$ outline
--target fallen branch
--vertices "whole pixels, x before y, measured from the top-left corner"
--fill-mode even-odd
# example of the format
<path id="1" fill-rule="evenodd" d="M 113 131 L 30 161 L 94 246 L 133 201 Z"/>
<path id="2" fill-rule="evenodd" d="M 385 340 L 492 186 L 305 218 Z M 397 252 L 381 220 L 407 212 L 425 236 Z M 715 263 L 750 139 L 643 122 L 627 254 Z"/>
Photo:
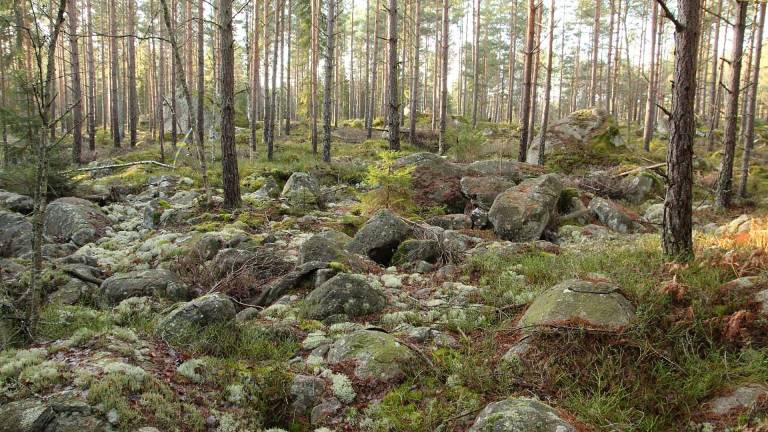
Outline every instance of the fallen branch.
<path id="1" fill-rule="evenodd" d="M 637 172 L 654 169 L 666 166 L 666 162 L 660 162 L 662 163 L 657 163 L 652 165 L 635 168 L 618 174 L 613 177 L 623 177 Z"/>
<path id="2" fill-rule="evenodd" d="M 62 171 L 61 174 L 65 174 L 75 172 L 86 172 L 102 170 L 106 169 L 119 168 L 127 167 L 137 165 L 148 165 L 150 164 L 172 169 L 175 169 L 175 166 L 166 164 L 157 161 L 149 160 L 144 161 L 139 161 L 119 164 L 105 165 L 93 167 L 87 167 L 74 169 L 72 170 Z"/>

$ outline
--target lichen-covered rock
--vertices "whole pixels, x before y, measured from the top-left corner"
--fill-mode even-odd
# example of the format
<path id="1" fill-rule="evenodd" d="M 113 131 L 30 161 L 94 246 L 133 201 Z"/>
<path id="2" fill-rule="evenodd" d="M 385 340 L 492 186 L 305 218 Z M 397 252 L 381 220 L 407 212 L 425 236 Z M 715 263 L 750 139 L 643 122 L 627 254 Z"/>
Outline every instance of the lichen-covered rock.
<path id="1" fill-rule="evenodd" d="M 71 399 L 58 401 L 46 401 L 35 399 L 23 399 L 0 406 L 0 432 L 104 432 L 108 430 L 105 423 L 94 415 L 91 409 L 86 403 Z"/>
<path id="2" fill-rule="evenodd" d="M 768 402 L 768 387 L 762 384 L 748 383 L 734 388 L 720 396 L 716 397 L 705 404 L 705 411 L 708 416 L 713 417 L 721 417 L 733 415 L 737 415 L 751 408 L 760 402 Z"/>
<path id="3" fill-rule="evenodd" d="M 366 256 L 381 264 L 388 264 L 395 251 L 401 242 L 405 240 L 412 231 L 411 226 L 391 211 L 385 209 L 379 211 L 364 224 L 356 234 L 352 240 L 347 246 L 347 250 L 354 253 Z"/>
<path id="4" fill-rule="evenodd" d="M 595 197 L 589 203 L 588 208 L 594 212 L 602 223 L 612 230 L 621 233 L 631 233 L 634 229 L 634 223 L 631 217 L 610 201 L 599 197 Z"/>
<path id="5" fill-rule="evenodd" d="M 444 206 L 450 212 L 462 212 L 467 201 L 461 192 L 460 181 L 464 174 L 464 169 L 460 166 L 447 161 L 438 155 L 431 153 L 416 153 L 397 160 L 395 167 L 405 167 L 412 166 L 414 169 L 411 176 L 414 195 L 414 200 L 419 206 L 428 207 Z"/>
<path id="6" fill-rule="evenodd" d="M 280 190 L 276 182 L 272 177 L 265 178 L 265 180 L 263 185 L 256 191 L 249 195 L 256 199 L 260 199 L 277 198 L 280 194 Z"/>
<path id="7" fill-rule="evenodd" d="M 311 408 L 320 403 L 326 389 L 325 381 L 321 378 L 309 375 L 296 375 L 294 378 L 290 388 L 290 393 L 292 400 L 292 406 L 297 413 L 301 415 L 308 412 Z"/>
<path id="8" fill-rule="evenodd" d="M 654 204 L 648 207 L 645 212 L 643 217 L 647 222 L 659 225 L 663 223 L 664 204 L 660 203 L 658 204 Z"/>
<path id="9" fill-rule="evenodd" d="M 642 173 L 634 176 L 625 178 L 621 183 L 624 199 L 631 203 L 638 204 L 645 202 L 653 191 L 657 183 L 650 173 Z"/>
<path id="10" fill-rule="evenodd" d="M 601 280 L 567 280 L 550 288 L 539 295 L 528 308 L 518 324 L 530 331 L 550 327 L 564 326 L 598 330 L 619 331 L 625 328 L 635 318 L 635 310 L 630 301 L 626 299 L 617 286 L 609 282 Z"/>
<path id="11" fill-rule="evenodd" d="M 370 379 L 387 382 L 402 378 L 406 367 L 415 360 L 414 353 L 391 335 L 383 332 L 370 330 L 359 330 L 340 338 L 331 345 L 327 355 L 327 360 L 331 365 L 350 360 L 355 361 L 356 365 L 354 372 L 355 376 L 360 379 Z"/>
<path id="12" fill-rule="evenodd" d="M 508 189 L 515 185 L 515 183 L 502 177 L 494 176 L 484 176 L 482 177 L 463 177 L 460 182 L 462 192 L 472 203 L 475 207 L 479 207 L 485 210 L 489 210 L 497 196 Z"/>
<path id="13" fill-rule="evenodd" d="M 605 150 L 617 149 L 625 146 L 621 135 L 615 125 L 615 121 L 604 109 L 594 108 L 576 111 L 565 117 L 552 123 L 548 128 L 545 149 L 545 155 L 555 150 L 563 149 L 570 152 L 583 152 L 589 148 L 601 147 Z M 538 163 L 538 156 L 541 139 L 537 134 L 528 150 L 526 160 L 530 164 Z"/>
<path id="14" fill-rule="evenodd" d="M 0 207 L 5 208 L 13 212 L 16 212 L 24 214 L 29 214 L 33 212 L 34 202 L 31 197 L 3 190 L 0 190 Z"/>
<path id="15" fill-rule="evenodd" d="M 32 227 L 31 223 L 27 221 L 25 217 L 18 213 L 10 212 L 0 211 L 0 257 L 18 257 L 32 252 Z"/>
<path id="16" fill-rule="evenodd" d="M 104 280 L 100 287 L 99 304 L 103 307 L 113 306 L 130 297 L 143 297 L 152 296 L 178 300 L 188 299 L 189 289 L 174 273 L 165 269 L 149 269 L 116 274 Z"/>
<path id="17" fill-rule="evenodd" d="M 517 241 L 529 241 L 539 239 L 543 232 L 554 216 L 558 200 L 563 188 L 560 178 L 554 174 L 547 174 L 534 179 L 527 180 L 505 191 L 497 196 L 488 214 L 488 218 L 498 236 L 504 240 Z"/>
<path id="18" fill-rule="evenodd" d="M 364 276 L 342 273 L 335 276 L 311 292 L 305 299 L 307 316 L 316 319 L 324 319 L 335 314 L 345 314 L 350 317 L 366 315 L 378 312 L 386 306 L 387 301 L 383 293 L 372 287 Z"/>
<path id="19" fill-rule="evenodd" d="M 64 197 L 51 202 L 46 208 L 44 219 L 44 232 L 47 237 L 57 242 L 72 242 L 79 246 L 95 241 L 103 236 L 106 228 L 112 224 L 99 207 L 89 201 L 73 197 Z"/>
<path id="20" fill-rule="evenodd" d="M 487 405 L 479 414 L 469 432 L 576 432 L 575 428 L 559 416 L 553 408 L 537 400 L 523 397 L 518 397 L 504 400 Z"/>
<path id="21" fill-rule="evenodd" d="M 164 338 L 169 337 L 186 336 L 212 325 L 219 325 L 233 322 L 236 312 L 234 304 L 226 295 L 219 293 L 212 293 L 198 298 L 180 305 L 172 311 L 160 321 L 157 327 L 158 334 Z"/>
<path id="22" fill-rule="evenodd" d="M 519 161 L 500 159 L 494 160 L 483 160 L 474 162 L 467 165 L 467 174 L 474 176 L 492 176 L 504 178 L 515 183 L 522 181 L 530 165 L 521 164 Z"/>
<path id="23" fill-rule="evenodd" d="M 458 230 L 471 228 L 472 224 L 470 217 L 462 213 L 460 214 L 451 214 L 434 216 L 426 220 L 426 223 L 448 230 Z"/>
<path id="24" fill-rule="evenodd" d="M 326 230 L 311 237 L 302 244 L 299 250 L 299 254 L 298 263 L 300 264 L 311 261 L 332 262 L 340 262 L 344 260 L 346 253 L 345 246 L 353 239 L 346 234 L 333 230 Z"/>
<path id="25" fill-rule="evenodd" d="M 316 179 L 309 174 L 301 172 L 294 172 L 290 177 L 284 186 L 281 195 L 292 208 L 300 210 L 307 210 L 319 207 L 322 203 L 320 193 L 320 186 Z"/>
<path id="26" fill-rule="evenodd" d="M 439 240 L 430 239 L 424 240 L 408 239 L 400 244 L 392 259 L 392 264 L 399 265 L 421 261 L 425 261 L 431 263 L 435 263 L 441 258 L 441 249 Z"/>

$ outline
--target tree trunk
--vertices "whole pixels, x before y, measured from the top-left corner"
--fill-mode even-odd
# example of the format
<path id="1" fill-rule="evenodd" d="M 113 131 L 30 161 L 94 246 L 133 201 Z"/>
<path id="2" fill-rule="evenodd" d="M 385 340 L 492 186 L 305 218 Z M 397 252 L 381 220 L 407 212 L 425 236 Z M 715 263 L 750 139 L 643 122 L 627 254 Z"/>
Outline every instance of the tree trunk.
<path id="1" fill-rule="evenodd" d="M 442 47 L 441 78 L 440 117 L 439 144 L 438 150 L 441 155 L 445 153 L 446 149 L 446 138 L 447 112 L 447 103 L 448 93 L 447 86 L 448 64 L 449 60 L 448 53 L 449 29 L 449 0 L 443 0 L 442 23 Z"/>
<path id="2" fill-rule="evenodd" d="M 69 34 L 71 65 L 72 87 L 72 104 L 71 109 L 73 121 L 72 130 L 73 141 L 72 154 L 72 159 L 75 164 L 80 164 L 82 160 L 82 92 L 80 74 L 80 67 L 78 37 L 78 22 L 79 18 L 77 9 L 76 0 L 69 0 L 67 10 L 69 22 Z"/>
<path id="3" fill-rule="evenodd" d="M 409 126 L 409 139 L 412 144 L 416 144 L 416 126 L 418 114 L 417 110 L 419 90 L 420 50 L 421 8 L 421 0 L 415 0 L 414 37 L 414 51 L 412 69 L 412 76 L 410 101 Z"/>
<path id="4" fill-rule="evenodd" d="M 609 28 L 608 37 L 609 41 L 607 63 L 606 62 L 607 69 L 606 78 L 606 93 L 605 102 L 606 108 L 609 113 L 614 114 L 614 109 L 612 105 L 613 99 L 613 88 L 612 86 L 613 82 L 612 78 L 613 56 L 613 49 L 615 18 L 616 9 L 615 4 L 615 0 L 609 0 L 610 11 L 609 22 Z"/>
<path id="5" fill-rule="evenodd" d="M 602 0 L 595 0 L 595 4 L 592 45 L 592 61 L 590 87 L 590 106 L 594 107 L 596 102 L 598 76 L 598 60 L 600 28 L 600 17 Z"/>
<path id="6" fill-rule="evenodd" d="M 292 52 L 291 48 L 292 36 L 292 0 L 288 0 L 288 5 L 287 18 L 288 22 L 287 33 L 287 63 L 286 86 L 285 122 L 285 135 L 289 135 L 291 128 L 291 117 L 292 109 L 291 100 L 292 96 L 291 87 L 291 56 Z"/>
<path id="7" fill-rule="evenodd" d="M 521 97 L 520 124 L 520 141 L 518 157 L 518 161 L 525 162 L 527 155 L 527 145 L 528 141 L 531 104 L 533 64 L 534 60 L 534 48 L 536 34 L 535 30 L 536 12 L 535 0 L 528 0 L 528 17 L 526 35 L 526 42 L 525 59 L 523 75 L 523 91 Z"/>
<path id="8" fill-rule="evenodd" d="M 695 131 L 695 100 L 697 89 L 697 62 L 700 26 L 700 0 L 679 0 L 677 17 L 681 25 L 676 28 L 675 37 L 675 63 L 669 145 L 667 155 L 668 182 L 664 206 L 662 242 L 664 253 L 667 257 L 677 260 L 689 260 L 693 256 L 692 233 L 692 195 L 693 173 L 692 166 Z"/>
<path id="9" fill-rule="evenodd" d="M 232 10 L 232 0 L 219 0 L 220 55 L 221 101 L 221 135 L 222 169 L 222 180 L 224 192 L 224 206 L 231 209 L 239 207 L 241 203 L 237 157 L 235 142 L 234 107 L 234 48 Z"/>
<path id="10" fill-rule="evenodd" d="M 507 104 L 507 121 L 511 124 L 513 117 L 514 109 L 514 105 L 513 101 L 514 97 L 516 60 L 517 38 L 517 16 L 518 0 L 512 0 L 512 9 L 510 21 L 510 42 L 509 57 L 508 61 L 509 65 L 509 94 Z"/>
<path id="11" fill-rule="evenodd" d="M 389 149 L 393 151 L 400 151 L 400 132 L 398 90 L 398 60 L 397 56 L 398 34 L 398 19 L 397 0 L 388 0 L 388 64 L 389 69 L 388 84 L 388 102 L 389 142 Z"/>
<path id="12" fill-rule="evenodd" d="M 93 35 L 91 11 L 91 4 L 90 0 L 86 0 L 87 28 L 87 66 L 88 84 L 87 88 L 88 98 L 88 105 L 87 122 L 89 151 L 93 153 L 96 147 L 95 137 L 96 133 L 96 128 L 95 113 L 96 109 L 95 100 L 95 73 L 94 54 Z"/>
<path id="13" fill-rule="evenodd" d="M 548 54 L 547 61 L 547 73 L 545 83 L 545 94 L 541 128 L 541 138 L 539 147 L 538 160 L 539 165 L 543 165 L 545 157 L 544 157 L 546 142 L 546 136 L 549 118 L 550 107 L 551 83 L 553 56 L 554 27 L 555 25 L 554 18 L 555 0 L 551 0 L 550 4 L 549 29 Z"/>
<path id="14" fill-rule="evenodd" d="M 317 122 L 317 95 L 318 89 L 317 80 L 317 76 L 319 41 L 319 32 L 320 0 L 310 0 L 312 8 L 311 13 L 311 19 L 312 23 L 311 28 L 311 74 L 310 81 L 311 85 L 310 100 L 310 115 L 311 119 L 310 130 L 311 145 L 313 154 L 317 154 L 318 139 Z"/>
<path id="15" fill-rule="evenodd" d="M 204 44 L 204 4 L 203 0 L 198 0 L 197 41 L 197 123 L 196 128 L 197 142 L 199 157 L 202 166 L 206 168 L 204 139 L 205 119 L 204 109 L 205 105 L 205 67 Z M 207 169 L 204 168 L 203 171 L 206 196 L 206 201 L 210 203 L 210 188 L 207 187 Z M 191 105 L 188 109 L 192 110 Z"/>
<path id="16" fill-rule="evenodd" d="M 643 139 L 643 148 L 646 152 L 650 150 L 650 143 L 653 137 L 655 125 L 657 90 L 656 64 L 655 63 L 657 42 L 656 44 L 658 27 L 657 23 L 658 15 L 658 4 L 655 0 L 651 0 L 653 4 L 651 15 L 651 60 L 648 79 L 648 87 L 646 103 L 645 117 Z"/>
<path id="17" fill-rule="evenodd" d="M 365 66 L 364 71 L 365 71 L 364 98 L 364 126 L 366 129 L 367 137 L 371 139 L 371 128 L 370 128 L 372 113 L 371 114 L 372 108 L 370 102 L 370 88 L 371 84 L 370 75 L 371 77 L 370 68 L 370 0 L 366 0 L 365 31 Z"/>
<path id="18" fill-rule="evenodd" d="M 156 106 L 158 127 L 159 127 L 158 134 L 160 150 L 161 161 L 165 163 L 165 151 L 164 147 L 165 133 L 165 117 L 164 113 L 165 101 L 165 94 L 166 78 L 165 74 L 166 66 L 166 58 L 163 40 L 159 41 L 159 50 L 158 85 Z M 159 32 L 161 36 L 163 36 L 162 25 Z"/>
<path id="19" fill-rule="evenodd" d="M 260 30 L 259 23 L 259 17 L 260 1 L 254 0 L 253 7 L 253 17 L 251 51 L 251 62 L 252 66 L 250 84 L 250 91 L 251 103 L 249 116 L 250 124 L 250 130 L 249 141 L 251 154 L 255 153 L 257 148 L 257 131 L 256 124 L 259 117 L 260 109 L 260 67 L 259 54 L 260 56 L 259 41 Z"/>
<path id="20" fill-rule="evenodd" d="M 269 0 L 264 0 L 263 11 L 264 50 L 263 55 L 264 83 L 263 82 L 264 94 L 264 113 L 262 131 L 263 144 L 267 150 L 273 146 L 273 136 L 270 130 L 270 111 L 273 109 L 274 105 L 271 99 L 270 84 L 270 70 L 269 66 L 270 48 L 270 41 L 268 35 L 274 33 L 269 30 Z M 309 88 L 312 91 L 314 87 Z M 314 148 L 312 153 L 315 153 Z M 314 0 L 310 0 L 312 1 L 314 5 Z"/>
<path id="21" fill-rule="evenodd" d="M 271 104 L 269 120 L 269 129 L 270 137 L 267 148 L 267 156 L 269 161 L 273 160 L 275 129 L 275 120 L 277 112 L 277 89 L 276 85 L 278 54 L 278 47 L 281 10 L 282 0 L 275 0 L 274 18 L 275 36 L 273 39 L 273 53 L 271 77 Z M 313 123 L 316 129 L 316 123 Z"/>
<path id="22" fill-rule="evenodd" d="M 323 114 L 323 161 L 327 163 L 331 162 L 331 94 L 333 86 L 333 71 L 335 60 L 334 42 L 335 42 L 334 30 L 335 16 L 335 4 L 336 0 L 328 0 L 326 36 L 327 37 L 326 46 L 325 66 L 324 89 Z"/>
<path id="23" fill-rule="evenodd" d="M 710 129 L 708 135 L 708 142 L 707 149 L 711 152 L 714 148 L 714 132 L 719 114 L 719 94 L 717 83 L 722 78 L 718 78 L 719 49 L 720 29 L 720 18 L 714 19 L 714 33 L 711 68 L 712 66 L 711 80 L 709 84 L 710 112 Z M 717 14 L 722 16 L 723 8 L 723 0 L 718 0 L 718 5 Z"/>
<path id="24" fill-rule="evenodd" d="M 130 140 L 130 146 L 135 147 L 137 140 L 138 112 L 138 102 L 136 78 L 136 67 L 135 44 L 133 35 L 135 34 L 135 0 L 128 0 L 128 12 L 127 16 L 128 24 L 127 52 L 128 70 L 128 87 L 129 95 L 128 100 L 129 108 L 128 112 L 129 118 Z"/>
<path id="25" fill-rule="evenodd" d="M 480 13 L 480 0 L 475 0 L 474 10 L 473 14 L 474 22 L 473 62 L 473 98 L 472 105 L 473 103 L 472 120 L 472 127 L 476 129 L 477 121 L 478 98 L 479 90 L 478 69 L 479 59 Z"/>
<path id="26" fill-rule="evenodd" d="M 535 31 L 536 35 L 535 50 L 535 55 L 532 80 L 531 101 L 531 106 L 529 118 L 529 127 L 527 148 L 530 148 L 535 135 L 535 126 L 537 118 L 538 94 L 538 84 L 540 64 L 541 29 L 542 21 L 543 3 L 540 3 L 537 9 L 536 27 Z"/>
<path id="27" fill-rule="evenodd" d="M 724 152 L 717 185 L 716 206 L 724 209 L 730 205 L 733 192 L 732 187 L 734 158 L 737 135 L 740 85 L 746 14 L 749 2 L 738 2 L 732 42 L 731 65 L 731 74 L 728 87 L 728 97 L 725 115 Z"/>
<path id="28" fill-rule="evenodd" d="M 118 79 L 119 69 L 117 41 L 116 36 L 117 32 L 115 4 L 116 0 L 109 0 L 109 11 L 108 15 L 110 36 L 110 102 L 111 124 L 113 144 L 115 148 L 119 148 L 121 144 L 119 109 L 119 98 Z"/>
<path id="29" fill-rule="evenodd" d="M 746 125 L 744 135 L 744 152 L 742 158 L 741 175 L 738 192 L 740 197 L 746 198 L 748 191 L 748 186 L 749 164 L 755 136 L 755 126 L 757 91 L 759 82 L 763 33 L 765 24 L 766 7 L 766 3 L 760 3 L 759 8 L 758 27 L 756 33 L 755 42 L 755 57 L 751 71 L 752 76 L 751 81 L 752 89 L 749 96 L 748 106 L 746 114 Z"/>

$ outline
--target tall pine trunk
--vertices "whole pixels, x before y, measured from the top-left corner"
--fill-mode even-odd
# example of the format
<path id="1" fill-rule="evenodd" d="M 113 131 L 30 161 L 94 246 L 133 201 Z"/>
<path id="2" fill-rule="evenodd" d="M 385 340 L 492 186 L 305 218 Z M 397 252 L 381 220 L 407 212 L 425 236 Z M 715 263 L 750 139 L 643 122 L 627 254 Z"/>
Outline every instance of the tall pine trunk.
<path id="1" fill-rule="evenodd" d="M 127 52 L 128 92 L 128 108 L 130 136 L 130 146 L 135 147 L 137 140 L 138 114 L 138 102 L 136 76 L 136 60 L 134 34 L 135 34 L 135 0 L 128 0 L 128 12 L 127 16 L 128 24 Z"/>
<path id="2" fill-rule="evenodd" d="M 250 130 L 249 141 L 251 153 L 255 153 L 257 148 L 257 131 L 256 124 L 259 117 L 260 109 L 260 64 L 259 57 L 260 53 L 259 44 L 259 37 L 260 33 L 259 24 L 259 12 L 261 3 L 257 0 L 253 0 L 253 17 L 251 51 L 251 65 L 250 93 L 251 103 L 249 116 L 250 124 Z"/>
<path id="3" fill-rule="evenodd" d="M 110 33 L 109 43 L 110 47 L 110 108 L 111 118 L 110 122 L 112 130 L 112 134 L 113 144 L 115 148 L 119 148 L 121 144 L 120 125 L 119 113 L 118 80 L 119 69 L 117 41 L 117 32 L 115 4 L 116 0 L 109 0 L 109 8 L 108 17 Z"/>
<path id="4" fill-rule="evenodd" d="M 73 142 L 72 153 L 73 163 L 80 164 L 82 161 L 82 93 L 80 73 L 80 67 L 78 39 L 78 24 L 79 18 L 76 0 L 69 0 L 68 4 L 69 34 L 72 84 L 72 102 L 71 108 L 73 122 L 72 129 Z"/>
<path id="5" fill-rule="evenodd" d="M 416 126 L 418 114 L 417 109 L 418 105 L 420 60 L 420 41 L 421 19 L 421 0 L 415 0 L 414 37 L 414 51 L 412 69 L 412 75 L 409 116 L 409 139 L 412 144 L 417 144 L 416 131 Z"/>
<path id="6" fill-rule="evenodd" d="M 598 59 L 600 35 L 600 17 L 602 0 L 594 0 L 595 8 L 594 14 L 592 46 L 592 62 L 590 82 L 590 91 L 589 96 L 590 106 L 594 106 L 596 102 L 598 77 Z"/>
<path id="7" fill-rule="evenodd" d="M 95 86 L 95 73 L 94 54 L 93 35 L 91 11 L 91 4 L 90 0 L 86 0 L 87 28 L 87 42 L 86 46 L 88 86 L 87 84 L 88 102 L 87 117 L 88 143 L 89 151 L 94 153 L 95 149 L 96 122 Z"/>
<path id="8" fill-rule="evenodd" d="M 389 149 L 393 151 L 400 151 L 400 132 L 398 90 L 398 60 L 397 56 L 398 42 L 398 15 L 397 0 L 388 0 L 388 93 Z"/>
<path id="9" fill-rule="evenodd" d="M 333 82 L 333 71 L 335 60 L 334 44 L 335 40 L 334 32 L 335 14 L 335 0 L 328 0 L 326 36 L 327 36 L 325 62 L 324 85 L 323 116 L 323 161 L 327 163 L 331 162 L 331 109 Z"/>
<path id="10" fill-rule="evenodd" d="M 656 65 L 655 65 L 657 42 L 656 44 L 658 27 L 657 23 L 658 15 L 658 5 L 655 0 L 651 0 L 653 4 L 651 15 L 651 22 L 650 26 L 651 30 L 651 61 L 649 71 L 644 127 L 643 138 L 643 149 L 650 152 L 650 143 L 653 137 L 655 126 L 657 87 Z"/>
<path id="11" fill-rule="evenodd" d="M 367 138 L 372 138 L 372 125 L 376 110 L 377 73 L 379 44 L 380 35 L 379 30 L 379 18 L 380 0 L 376 0 L 376 4 L 374 12 L 374 36 L 371 71 L 370 82 L 370 100 L 368 124 L 366 125 L 367 131 Z"/>
<path id="12" fill-rule="evenodd" d="M 472 115 L 472 127 L 475 128 L 477 124 L 477 114 L 478 106 L 479 86 L 480 88 L 478 77 L 479 51 L 480 29 L 480 0 L 475 0 L 474 10 L 473 14 L 474 22 L 473 62 L 473 98 L 472 102 L 473 106 Z"/>
<path id="13" fill-rule="evenodd" d="M 447 105 L 448 94 L 447 85 L 448 64 L 449 60 L 448 53 L 449 29 L 449 0 L 443 0 L 442 23 L 442 45 L 441 80 L 440 113 L 439 146 L 439 152 L 442 156 L 446 150 Z"/>
<path id="14" fill-rule="evenodd" d="M 534 48 L 536 34 L 535 30 L 537 13 L 535 4 L 535 0 L 528 0 L 528 9 L 526 37 L 525 61 L 523 75 L 523 89 L 521 97 L 520 122 L 520 140 L 518 156 L 518 161 L 523 162 L 527 159 L 527 145 L 529 137 L 529 125 L 531 106 L 532 82 L 534 55 Z"/>
<path id="15" fill-rule="evenodd" d="M 550 4 L 549 27 L 549 37 L 548 46 L 547 67 L 546 65 L 547 73 L 545 83 L 545 94 L 541 128 L 541 138 L 539 147 L 538 160 L 539 165 L 543 165 L 546 142 L 546 136 L 548 125 L 550 108 L 551 84 L 552 73 L 553 55 L 554 27 L 555 25 L 554 20 L 555 0 L 551 0 Z"/>
<path id="16" fill-rule="evenodd" d="M 709 86 L 710 109 L 709 114 L 710 127 L 708 135 L 707 146 L 708 151 L 714 150 L 714 133 L 719 115 L 719 90 L 717 84 L 722 78 L 718 78 L 719 49 L 720 29 L 720 18 L 714 19 L 714 33 L 711 69 L 712 67 L 711 79 Z M 722 16 L 723 6 L 723 0 L 718 0 L 717 14 Z"/>
<path id="17" fill-rule="evenodd" d="M 232 0 L 219 0 L 220 56 L 221 102 L 221 135 L 222 169 L 222 180 L 224 192 L 224 206 L 231 209 L 239 207 L 241 203 L 237 157 L 235 142 L 234 107 L 234 51 L 232 5 Z"/>

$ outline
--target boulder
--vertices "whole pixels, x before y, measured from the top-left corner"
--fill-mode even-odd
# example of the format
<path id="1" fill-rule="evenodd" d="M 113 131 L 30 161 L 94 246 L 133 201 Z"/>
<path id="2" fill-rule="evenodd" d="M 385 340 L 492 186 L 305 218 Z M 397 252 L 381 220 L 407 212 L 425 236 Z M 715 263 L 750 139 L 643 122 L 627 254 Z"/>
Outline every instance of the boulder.
<path id="1" fill-rule="evenodd" d="M 467 165 L 467 175 L 476 176 L 492 176 L 504 178 L 515 183 L 522 181 L 530 166 L 525 166 L 517 161 L 509 160 L 500 159 L 496 160 L 483 160 L 474 162 Z"/>
<path id="2" fill-rule="evenodd" d="M 397 265 L 401 265 L 421 261 L 425 261 L 434 264 L 441 258 L 441 252 L 440 242 L 434 239 L 422 240 L 409 239 L 400 244 L 392 259 L 392 264 Z"/>
<path id="3" fill-rule="evenodd" d="M 353 317 L 371 314 L 381 311 L 388 303 L 383 293 L 372 287 L 364 276 L 345 273 L 341 273 L 333 277 L 311 292 L 305 299 L 307 316 L 314 319 L 324 319 L 333 315 L 342 314 Z"/>
<path id="4" fill-rule="evenodd" d="M 252 197 L 258 199 L 262 199 L 277 198 L 280 194 L 280 190 L 275 180 L 271 177 L 267 177 L 263 185 L 256 191 L 251 194 Z"/>
<path id="5" fill-rule="evenodd" d="M 74 242 L 78 247 L 95 241 L 104 235 L 105 229 L 112 224 L 99 207 L 89 201 L 73 197 L 65 197 L 53 201 L 46 208 L 44 216 L 44 232 L 46 236 L 57 242 Z"/>
<path id="6" fill-rule="evenodd" d="M 182 304 L 173 310 L 158 323 L 157 332 L 162 338 L 188 336 L 213 325 L 225 325 L 232 322 L 236 315 L 234 303 L 225 295 L 221 293 L 212 293 Z"/>
<path id="7" fill-rule="evenodd" d="M 25 214 L 32 214 L 34 207 L 34 202 L 31 197 L 3 190 L 0 190 L 0 207 L 5 208 L 13 212 Z"/>
<path id="8" fill-rule="evenodd" d="M 533 331 L 537 328 L 556 327 L 561 325 L 571 327 L 581 327 L 588 330 L 622 331 L 634 318 L 635 313 L 634 307 L 624 296 L 616 285 L 603 280 L 568 280 L 554 286 L 540 294 L 530 305 L 521 319 L 519 326 Z"/>
<path id="9" fill-rule="evenodd" d="M 292 401 L 292 406 L 296 412 L 300 415 L 307 413 L 311 408 L 320 403 L 326 389 L 325 381 L 321 378 L 309 375 L 296 375 L 293 379 L 290 389 L 290 393 Z"/>
<path id="10" fill-rule="evenodd" d="M 580 152 L 584 153 L 588 150 L 601 150 L 608 151 L 624 147 L 625 145 L 613 118 L 602 108 L 593 108 L 576 111 L 549 125 L 546 139 L 545 154 L 562 149 L 569 152 Z M 542 136 L 538 135 L 533 140 L 528 150 L 526 159 L 528 163 L 534 164 L 538 163 L 538 154 Z"/>
<path id="11" fill-rule="evenodd" d="M 554 174 L 547 174 L 534 179 L 529 179 L 511 188 L 497 196 L 488 214 L 488 218 L 498 236 L 504 240 L 517 241 L 529 241 L 539 239 L 554 216 L 558 200 L 563 188 L 560 178 Z"/>
<path id="12" fill-rule="evenodd" d="M 643 217 L 647 222 L 659 225 L 663 223 L 664 206 L 663 202 L 658 204 L 654 204 L 648 207 L 644 213 Z"/>
<path id="13" fill-rule="evenodd" d="M 621 233 L 629 233 L 633 231 L 635 224 L 630 216 L 628 215 L 620 208 L 612 202 L 604 198 L 596 197 L 589 202 L 588 208 L 596 214 L 600 222 L 612 230 Z"/>
<path id="14" fill-rule="evenodd" d="M 18 213 L 10 212 L 0 211 L 0 257 L 19 257 L 32 251 L 33 228 L 31 223 L 27 221 L 25 217 Z"/>
<path id="15" fill-rule="evenodd" d="M 308 173 L 298 172 L 294 172 L 285 184 L 280 196 L 287 201 L 288 205 L 296 209 L 301 209 L 306 210 L 316 208 L 321 205 L 320 187 L 318 181 Z"/>
<path id="16" fill-rule="evenodd" d="M 366 256 L 377 262 L 384 265 L 388 264 L 399 244 L 409 236 L 412 230 L 411 226 L 391 211 L 385 209 L 379 211 L 364 224 L 358 231 L 352 240 L 347 246 L 347 250 L 354 253 Z"/>
<path id="17" fill-rule="evenodd" d="M 336 340 L 331 346 L 327 355 L 327 362 L 332 365 L 351 360 L 355 362 L 354 375 L 360 379 L 368 379 L 385 382 L 401 379 L 404 375 L 404 370 L 407 366 L 415 361 L 415 356 L 411 350 L 402 344 L 390 334 L 379 331 L 369 330 L 358 330 Z"/>
<path id="18" fill-rule="evenodd" d="M 709 417 L 725 417 L 733 415 L 737 415 L 747 410 L 752 408 L 760 402 L 768 402 L 768 387 L 762 384 L 747 383 L 734 388 L 722 395 L 714 398 L 705 404 L 705 411 Z"/>
<path id="19" fill-rule="evenodd" d="M 178 300 L 183 300 L 189 298 L 189 289 L 174 273 L 165 269 L 149 269 L 116 274 L 108 278 L 100 285 L 99 304 L 103 307 L 111 307 L 128 298 L 135 297 L 147 297 L 152 296 Z"/>
<path id="20" fill-rule="evenodd" d="M 311 261 L 332 262 L 344 260 L 346 253 L 345 248 L 352 238 L 345 234 L 334 230 L 327 230 L 312 236 L 301 245 L 299 252 L 298 263 L 300 264 Z"/>
<path id="21" fill-rule="evenodd" d="M 501 193 L 514 186 L 514 182 L 498 176 L 485 176 L 481 177 L 463 177 L 460 182 L 462 193 L 470 200 L 474 207 L 478 207 L 485 210 L 489 210 L 497 196 Z"/>
<path id="22" fill-rule="evenodd" d="M 448 230 L 453 230 L 470 229 L 472 225 L 470 217 L 462 213 L 460 214 L 452 214 L 433 216 L 426 220 L 426 223 Z"/>
<path id="23" fill-rule="evenodd" d="M 261 287 L 261 291 L 257 297 L 250 303 L 262 306 L 266 306 L 270 305 L 276 301 L 285 293 L 292 289 L 299 287 L 304 283 L 312 280 L 314 275 L 320 270 L 327 268 L 327 263 L 319 261 L 309 261 L 299 265 L 294 269 L 286 274 L 268 283 Z"/>
<path id="24" fill-rule="evenodd" d="M 416 153 L 397 160 L 395 167 L 414 167 L 411 176 L 414 202 L 422 207 L 445 207 L 447 211 L 456 213 L 463 212 L 467 202 L 466 198 L 461 193 L 460 181 L 464 174 L 464 169 L 459 165 L 447 161 L 438 155 L 431 153 Z"/>
<path id="25" fill-rule="evenodd" d="M 479 414 L 474 423 L 467 432 L 576 432 L 576 428 L 560 417 L 554 409 L 548 405 L 535 399 L 519 397 L 504 400 L 487 405 Z"/>
<path id="26" fill-rule="evenodd" d="M 35 399 L 23 399 L 0 406 L 0 415 L 3 420 L 0 424 L 0 432 L 79 432 L 83 431 L 104 432 L 110 430 L 104 422 L 97 417 L 86 403 L 75 400 L 47 401 Z"/>
<path id="27" fill-rule="evenodd" d="M 633 204 L 639 204 L 645 202 L 653 191 L 657 183 L 651 174 L 646 173 L 642 173 L 634 176 L 625 178 L 621 183 L 624 199 Z"/>

